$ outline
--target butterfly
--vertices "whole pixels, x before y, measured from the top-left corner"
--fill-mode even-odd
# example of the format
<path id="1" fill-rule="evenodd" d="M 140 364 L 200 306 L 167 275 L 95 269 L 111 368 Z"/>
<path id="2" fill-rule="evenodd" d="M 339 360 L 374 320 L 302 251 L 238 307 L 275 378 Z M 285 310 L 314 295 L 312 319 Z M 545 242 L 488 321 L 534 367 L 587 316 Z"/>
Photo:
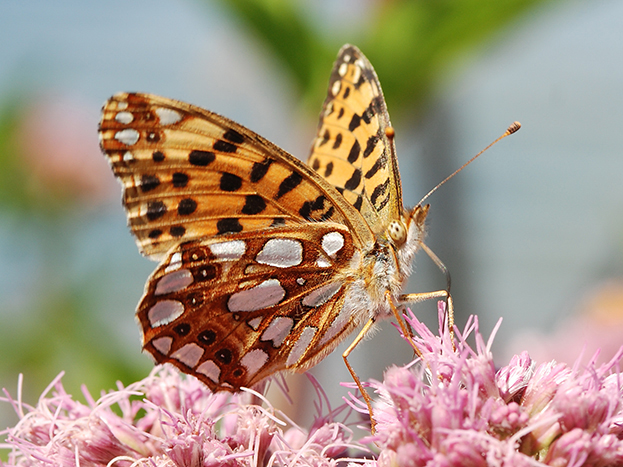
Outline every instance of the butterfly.
<path id="1" fill-rule="evenodd" d="M 105 104 L 99 130 L 101 145 L 114 173 L 123 185 L 123 202 L 131 230 L 142 253 L 160 263 L 148 280 L 136 314 L 143 333 L 143 347 L 159 363 L 167 362 L 200 379 L 213 391 L 237 391 L 242 387 L 250 387 L 283 370 L 301 372 L 315 365 L 356 329 L 363 328 L 343 358 L 363 393 L 363 388 L 346 357 L 376 321 L 394 316 L 404 326 L 397 310 L 403 304 L 425 298 L 448 297 L 445 290 L 423 294 L 402 295 L 415 253 L 421 247 L 429 206 L 419 204 L 410 210 L 404 209 L 392 127 L 380 83 L 370 62 L 355 46 L 346 45 L 340 50 L 330 76 L 328 91 L 307 165 L 252 131 L 220 115 L 188 104 L 150 94 L 118 93 Z"/>

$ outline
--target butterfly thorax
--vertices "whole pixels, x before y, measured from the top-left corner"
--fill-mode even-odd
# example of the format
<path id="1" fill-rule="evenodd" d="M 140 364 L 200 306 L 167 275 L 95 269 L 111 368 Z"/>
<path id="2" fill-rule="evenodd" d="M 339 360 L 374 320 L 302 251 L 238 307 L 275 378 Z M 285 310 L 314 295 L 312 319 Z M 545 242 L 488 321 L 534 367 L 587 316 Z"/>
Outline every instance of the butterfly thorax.
<path id="1" fill-rule="evenodd" d="M 384 234 L 378 237 L 373 248 L 364 254 L 360 267 L 355 275 L 366 278 L 365 291 L 369 301 L 370 318 L 381 319 L 392 317 L 391 307 L 388 301 L 387 291 L 394 303 L 398 305 L 398 297 L 401 293 L 412 270 L 412 261 L 423 239 L 424 233 L 424 224 L 428 209 L 428 205 L 423 207 L 417 206 L 399 221 L 392 221 L 388 226 Z"/>

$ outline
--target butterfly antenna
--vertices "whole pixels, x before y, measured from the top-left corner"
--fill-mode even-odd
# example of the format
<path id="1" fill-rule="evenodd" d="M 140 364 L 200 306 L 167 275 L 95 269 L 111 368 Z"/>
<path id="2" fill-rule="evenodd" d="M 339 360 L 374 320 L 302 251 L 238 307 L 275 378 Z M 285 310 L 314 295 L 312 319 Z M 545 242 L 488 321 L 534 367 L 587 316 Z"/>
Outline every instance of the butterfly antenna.
<path id="1" fill-rule="evenodd" d="M 439 188 L 449 180 L 452 178 L 466 167 L 482 154 L 498 142 L 508 136 L 516 132 L 521 128 L 521 124 L 516 121 L 510 125 L 504 133 L 474 156 L 442 181 L 434 187 L 419 201 L 418 205 L 420 205 Z"/>

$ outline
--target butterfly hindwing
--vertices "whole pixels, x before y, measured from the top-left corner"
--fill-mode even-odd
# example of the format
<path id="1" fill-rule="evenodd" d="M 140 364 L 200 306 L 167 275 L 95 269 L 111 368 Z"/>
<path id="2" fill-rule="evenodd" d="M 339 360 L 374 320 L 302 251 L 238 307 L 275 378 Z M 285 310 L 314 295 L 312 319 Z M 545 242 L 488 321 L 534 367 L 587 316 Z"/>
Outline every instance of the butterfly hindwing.
<path id="1" fill-rule="evenodd" d="M 318 131 L 307 163 L 341 192 L 347 200 L 359 210 L 375 233 L 381 233 L 392 220 L 399 219 L 402 214 L 402 195 L 393 138 L 388 137 L 387 132 L 391 125 L 380 83 L 372 66 L 365 56 L 354 46 L 346 45 L 340 51 L 331 74 L 327 97 L 324 103 L 318 127 Z"/>
<path id="2" fill-rule="evenodd" d="M 334 347 L 345 333 L 358 324 L 353 316 L 339 316 L 344 300 L 344 292 L 353 278 L 348 265 L 356 254 L 349 230 L 338 224 L 322 222 L 310 224 L 306 229 L 285 226 L 273 229 L 270 238 L 259 232 L 247 232 L 199 241 L 184 242 L 173 250 L 152 275 L 138 309 L 138 319 L 143 329 L 145 347 L 159 363 L 168 362 L 201 379 L 214 390 L 238 390 L 240 386 L 249 387 L 277 371 L 305 369 Z"/>

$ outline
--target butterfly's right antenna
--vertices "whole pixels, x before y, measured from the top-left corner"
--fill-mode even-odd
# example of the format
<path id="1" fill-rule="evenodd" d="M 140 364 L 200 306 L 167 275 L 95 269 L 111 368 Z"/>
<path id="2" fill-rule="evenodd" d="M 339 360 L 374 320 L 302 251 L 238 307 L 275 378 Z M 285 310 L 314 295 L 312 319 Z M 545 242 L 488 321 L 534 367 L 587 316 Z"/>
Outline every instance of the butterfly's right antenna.
<path id="1" fill-rule="evenodd" d="M 467 166 L 471 163 L 483 153 L 494 145 L 501 140 L 510 135 L 516 132 L 521 128 L 521 124 L 519 122 L 515 121 L 508 127 L 504 134 L 503 134 L 474 156 L 451 174 L 448 176 L 434 187 L 419 201 L 418 205 L 420 205 L 439 188 L 449 180 L 461 171 Z"/>
<path id="2" fill-rule="evenodd" d="M 421 247 L 446 277 L 446 286 L 445 293 L 446 311 L 448 319 L 447 324 L 451 341 L 454 349 L 454 328 L 453 305 L 450 291 L 451 285 L 451 279 L 449 271 L 443 263 L 428 246 L 421 242 Z M 430 190 L 420 201 L 417 206 L 422 206 L 422 203 L 439 188 L 461 171 L 487 150 L 495 144 L 506 137 L 516 132 L 521 128 L 521 124 L 515 120 L 507 129 L 504 133 L 443 180 Z M 408 298 L 414 298 L 416 294 L 411 294 Z M 439 292 L 434 292 L 429 295 L 435 296 Z M 422 296 L 427 294 L 421 294 Z"/>

